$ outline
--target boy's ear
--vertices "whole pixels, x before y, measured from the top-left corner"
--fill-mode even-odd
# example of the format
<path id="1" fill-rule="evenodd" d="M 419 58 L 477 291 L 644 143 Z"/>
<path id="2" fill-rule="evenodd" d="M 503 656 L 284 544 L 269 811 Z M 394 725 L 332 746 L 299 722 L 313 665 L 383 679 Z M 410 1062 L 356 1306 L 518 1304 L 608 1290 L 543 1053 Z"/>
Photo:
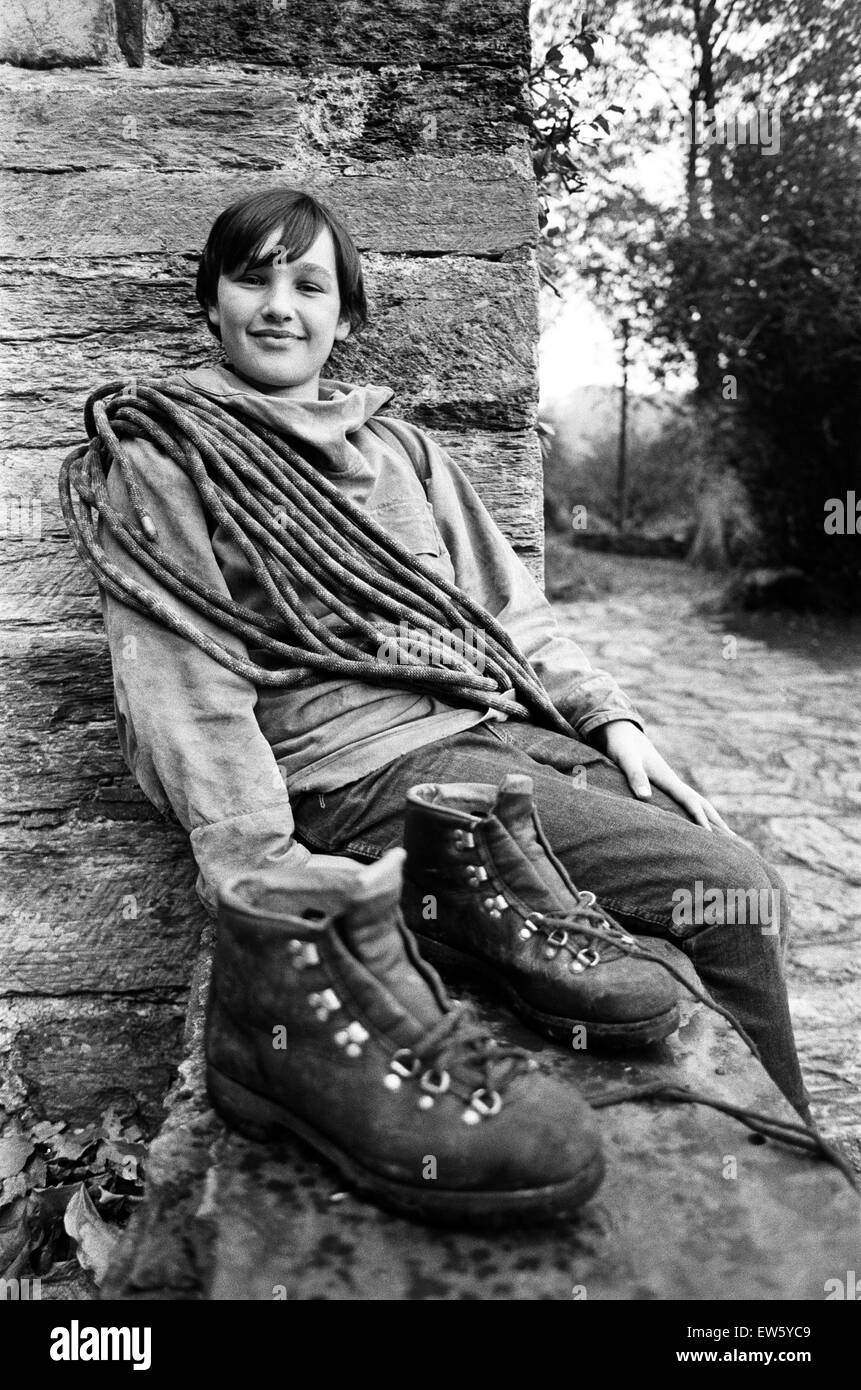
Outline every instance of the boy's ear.
<path id="1" fill-rule="evenodd" d="M 348 316 L 342 316 L 338 322 L 335 333 L 335 341 L 342 341 L 346 339 L 352 330 L 351 322 Z"/>
<path id="2" fill-rule="evenodd" d="M 206 309 L 207 317 L 211 325 L 220 326 L 220 313 L 217 304 L 207 304 Z"/>

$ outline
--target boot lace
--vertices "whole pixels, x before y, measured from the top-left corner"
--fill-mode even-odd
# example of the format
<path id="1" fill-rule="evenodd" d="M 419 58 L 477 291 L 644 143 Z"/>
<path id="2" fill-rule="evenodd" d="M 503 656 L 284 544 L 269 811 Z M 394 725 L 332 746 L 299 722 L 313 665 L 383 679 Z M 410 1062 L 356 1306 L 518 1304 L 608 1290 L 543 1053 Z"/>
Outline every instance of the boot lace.
<path id="1" fill-rule="evenodd" d="M 620 957 L 627 953 L 625 948 L 637 948 L 637 942 L 610 916 L 598 906 L 595 894 L 590 891 L 574 889 L 578 903 L 565 912 L 531 912 L 523 925 L 525 931 L 539 930 L 546 938 L 548 958 L 562 950 L 572 956 L 570 967 L 574 973 Z"/>
<path id="2" fill-rule="evenodd" d="M 390 1063 L 390 1076 L 416 1079 L 424 1094 L 418 1104 L 429 1109 L 437 1096 L 450 1092 L 468 1103 L 463 1119 L 473 1123 L 480 1118 L 497 1114 L 502 1108 L 504 1091 L 518 1075 L 537 1070 L 538 1064 L 525 1048 L 498 1041 L 467 1004 L 455 1003 L 433 1028 L 426 1033 L 419 1042 L 396 1052 Z"/>

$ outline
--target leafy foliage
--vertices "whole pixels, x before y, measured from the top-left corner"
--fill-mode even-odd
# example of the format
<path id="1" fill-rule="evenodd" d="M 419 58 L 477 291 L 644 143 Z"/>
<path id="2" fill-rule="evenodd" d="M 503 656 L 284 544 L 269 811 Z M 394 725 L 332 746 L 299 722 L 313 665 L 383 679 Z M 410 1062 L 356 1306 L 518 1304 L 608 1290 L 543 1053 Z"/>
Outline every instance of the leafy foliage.
<path id="1" fill-rule="evenodd" d="M 859 537 L 826 534 L 823 523 L 825 502 L 861 488 L 858 472 L 861 359 L 861 275 L 858 128 L 861 111 L 861 12 L 836 0 L 624 0 L 590 7 L 589 25 L 604 34 L 613 57 L 585 75 L 592 88 L 580 94 L 584 103 L 603 99 L 612 81 L 627 115 L 609 132 L 600 163 L 584 191 L 560 199 L 554 213 L 573 273 L 588 280 L 610 316 L 631 320 L 638 355 L 650 362 L 657 376 L 686 360 L 694 368 L 698 414 L 715 470 L 731 467 L 746 482 L 762 535 L 756 558 L 799 567 L 851 600 L 861 572 Z M 750 113 L 780 130 L 772 145 L 703 140 L 693 118 L 704 109 L 730 115 Z M 656 166 L 666 174 L 663 188 L 654 176 Z M 653 177 L 638 177 L 648 164 Z"/>

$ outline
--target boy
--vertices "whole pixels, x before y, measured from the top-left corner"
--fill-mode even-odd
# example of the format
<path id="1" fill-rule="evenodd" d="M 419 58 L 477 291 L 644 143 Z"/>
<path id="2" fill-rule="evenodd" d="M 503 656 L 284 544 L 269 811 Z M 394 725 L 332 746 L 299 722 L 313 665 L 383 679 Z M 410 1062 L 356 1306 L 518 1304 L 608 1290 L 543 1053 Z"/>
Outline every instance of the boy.
<path id="1" fill-rule="evenodd" d="M 196 369 L 179 377 L 179 401 L 211 403 L 213 419 L 240 421 L 256 439 L 287 442 L 312 466 L 307 483 L 328 525 L 295 527 L 292 506 L 274 510 L 294 549 L 291 573 L 268 513 L 253 510 L 238 485 L 220 512 L 189 462 L 199 446 L 216 468 L 240 439 L 226 424 L 217 449 L 204 406 L 194 407 L 182 451 L 171 454 L 166 437 L 133 426 L 128 407 L 119 434 L 130 468 L 109 467 L 106 496 L 117 517 L 146 516 L 142 530 L 216 605 L 191 607 L 125 541 L 122 525 L 99 527 L 105 557 L 204 634 L 202 641 L 163 623 L 164 608 L 131 608 L 111 584 L 103 584 L 105 623 L 113 657 L 118 727 L 123 753 L 148 798 L 173 811 L 190 834 L 201 898 L 211 912 L 225 893 L 241 916 L 231 881 L 241 874 L 247 885 L 295 884 L 312 897 L 314 881 L 340 886 L 403 840 L 406 794 L 418 784 L 432 784 L 422 813 L 430 817 L 447 784 L 502 784 L 497 801 L 478 810 L 506 827 L 523 861 L 517 873 L 543 877 L 551 908 L 602 924 L 601 914 L 560 884 L 559 863 L 631 932 L 670 939 L 690 957 L 708 990 L 752 1035 L 767 1069 L 799 1111 L 807 1105 L 792 1035 L 782 966 L 786 924 L 771 933 L 733 922 L 675 923 L 672 893 L 699 880 L 720 889 L 768 891 L 785 905 L 779 878 L 731 833 L 710 803 L 676 775 L 648 740 L 636 711 L 609 675 L 593 669 L 577 645 L 559 633 L 549 606 L 457 466 L 417 427 L 379 415 L 392 392 L 320 379 L 332 348 L 366 321 L 360 256 L 340 218 L 309 194 L 277 188 L 235 203 L 216 219 L 201 259 L 196 294 L 229 365 Z M 571 960 L 569 1019 L 587 1015 L 597 1034 L 632 1042 L 665 1036 L 678 1022 L 675 998 L 658 966 L 626 957 L 602 942 Z M 408 654 L 380 674 L 380 652 L 399 654 L 395 623 L 375 615 L 374 588 L 404 598 L 404 553 L 418 558 L 416 612 L 445 602 L 486 618 L 493 680 L 484 671 L 484 630 L 461 642 L 449 670 L 466 673 L 461 685 Z M 370 568 L 346 546 L 342 580 L 328 592 L 309 576 L 336 572 L 338 531 L 368 517 Z M 524 1001 L 521 966 L 506 958 L 487 969 Z M 385 576 L 373 568 L 383 532 L 399 544 Z M 277 474 L 255 475 L 263 498 L 277 496 Z M 261 570 L 253 542 L 266 532 L 271 557 Z M 312 667 L 278 658 L 284 650 L 308 652 Z M 247 520 L 245 538 L 235 530 L 241 502 Z M 376 654 L 370 631 L 391 634 Z M 366 894 L 387 894 L 371 874 Z M 353 653 L 371 664 L 364 680 Z"/>

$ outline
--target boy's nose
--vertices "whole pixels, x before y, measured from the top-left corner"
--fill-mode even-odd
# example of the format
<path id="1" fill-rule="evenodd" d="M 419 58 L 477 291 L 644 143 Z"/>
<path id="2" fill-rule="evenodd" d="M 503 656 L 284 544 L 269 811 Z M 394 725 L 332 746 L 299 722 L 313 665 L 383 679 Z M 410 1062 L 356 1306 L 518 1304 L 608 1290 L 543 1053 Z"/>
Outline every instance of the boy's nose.
<path id="1" fill-rule="evenodd" d="M 263 308 L 264 315 L 274 318 L 285 319 L 294 318 L 295 312 L 292 289 L 288 285 L 275 283 L 271 286 L 265 300 Z"/>

